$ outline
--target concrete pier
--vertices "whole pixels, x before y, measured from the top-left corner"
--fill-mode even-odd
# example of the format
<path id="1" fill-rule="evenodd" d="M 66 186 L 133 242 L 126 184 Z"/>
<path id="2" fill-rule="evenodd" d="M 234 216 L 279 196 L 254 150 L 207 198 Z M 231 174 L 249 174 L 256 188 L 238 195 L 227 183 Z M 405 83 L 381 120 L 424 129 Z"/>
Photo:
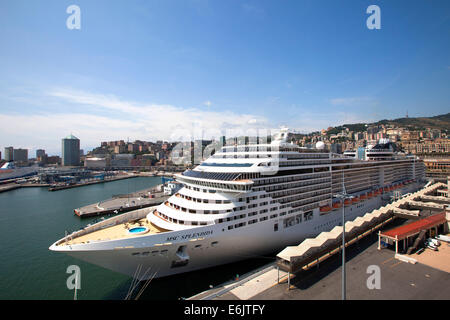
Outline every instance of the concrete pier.
<path id="1" fill-rule="evenodd" d="M 107 200 L 102 201 L 79 208 L 74 209 L 74 213 L 80 217 L 89 217 L 110 214 L 117 214 L 139 209 L 158 205 L 162 203 L 171 196 L 166 195 L 161 191 L 154 187 L 136 192 L 128 195 L 119 195 Z"/>
<path id="2" fill-rule="evenodd" d="M 121 180 L 125 179 L 134 178 L 138 177 L 140 175 L 121 175 L 119 176 L 115 176 L 110 178 L 106 178 L 103 180 L 90 181 L 81 183 L 64 185 L 54 185 L 50 186 L 48 190 L 51 191 L 57 191 L 67 189 L 89 185 L 103 183 Z"/>

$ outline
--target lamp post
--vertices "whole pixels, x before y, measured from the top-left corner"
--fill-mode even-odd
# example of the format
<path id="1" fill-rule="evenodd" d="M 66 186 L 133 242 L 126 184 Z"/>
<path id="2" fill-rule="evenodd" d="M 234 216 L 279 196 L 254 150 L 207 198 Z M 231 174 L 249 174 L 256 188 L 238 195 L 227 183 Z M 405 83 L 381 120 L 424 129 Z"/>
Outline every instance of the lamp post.
<path id="1" fill-rule="evenodd" d="M 336 194 L 335 197 L 342 199 L 342 231 L 342 300 L 346 300 L 346 279 L 345 258 L 345 199 L 349 198 L 346 192 L 344 181 L 344 170 L 342 173 L 342 193 Z"/>
<path id="2" fill-rule="evenodd" d="M 342 228 L 342 300 L 346 300 L 346 279 L 345 258 L 345 199 L 349 198 L 345 192 L 345 191 L 341 194 L 334 195 L 337 197 L 341 199 L 342 199 Z"/>

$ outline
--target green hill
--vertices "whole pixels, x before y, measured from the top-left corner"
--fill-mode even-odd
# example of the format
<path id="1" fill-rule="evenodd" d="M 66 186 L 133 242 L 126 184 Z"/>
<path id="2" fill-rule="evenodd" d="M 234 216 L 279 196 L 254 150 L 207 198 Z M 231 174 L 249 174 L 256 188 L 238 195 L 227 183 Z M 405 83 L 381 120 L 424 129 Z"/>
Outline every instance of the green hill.
<path id="1" fill-rule="evenodd" d="M 450 113 L 431 117 L 401 118 L 391 120 L 384 119 L 374 123 L 363 124 L 365 123 L 350 124 L 346 124 L 333 128 L 332 135 L 335 130 L 337 134 L 339 132 L 345 127 L 352 131 L 358 132 L 365 131 L 368 126 L 388 125 L 392 125 L 398 127 L 405 127 L 414 130 L 423 130 L 427 128 L 435 129 L 439 129 L 447 133 L 450 129 Z"/>

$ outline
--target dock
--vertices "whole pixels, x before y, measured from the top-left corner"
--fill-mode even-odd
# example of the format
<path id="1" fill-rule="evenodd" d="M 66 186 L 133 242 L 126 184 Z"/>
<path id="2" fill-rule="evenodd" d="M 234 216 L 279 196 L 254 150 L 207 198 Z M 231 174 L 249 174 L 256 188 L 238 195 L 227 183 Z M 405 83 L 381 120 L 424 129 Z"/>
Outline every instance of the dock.
<path id="1" fill-rule="evenodd" d="M 20 183 L 22 184 L 16 183 L 11 183 L 9 184 L 5 184 L 0 186 L 0 193 L 21 188 L 41 187 L 47 187 L 51 186 L 49 184 L 31 183 Z"/>
<path id="2" fill-rule="evenodd" d="M 50 191 L 56 191 L 79 187 L 96 184 L 110 182 L 126 179 L 139 177 L 139 175 L 135 175 L 133 174 L 131 175 L 122 175 L 109 178 L 106 178 L 101 180 L 91 181 L 80 183 L 72 184 L 52 185 L 47 189 Z"/>
<path id="3" fill-rule="evenodd" d="M 450 244 L 443 243 L 439 252 L 428 251 L 420 257 L 418 252 L 409 256 L 398 253 L 398 243 L 394 245 L 396 251 L 380 249 L 380 235 L 394 226 L 410 223 L 397 218 L 407 218 L 415 221 L 419 217 L 432 217 L 444 215 L 447 221 L 438 221 L 448 234 L 450 223 L 450 208 L 442 214 L 442 207 L 419 200 L 436 200 L 436 194 L 446 186 L 442 183 L 435 183 L 416 192 L 345 224 L 347 284 L 347 298 L 356 300 L 389 299 L 450 299 L 450 279 L 449 275 L 450 255 Z M 315 238 L 306 239 L 297 246 L 287 247 L 276 255 L 276 261 L 243 276 L 191 297 L 186 300 L 302 300 L 341 299 L 342 265 L 341 245 L 342 227 L 338 226 L 329 232 L 323 232 Z M 378 267 L 381 273 L 381 286 L 377 288 L 369 287 L 368 280 L 373 266 Z M 399 208 L 410 204 L 421 210 L 408 210 Z M 450 204 L 450 199 L 439 198 L 440 202 Z M 440 215 L 433 214 L 432 211 L 440 210 Z"/>
<path id="4" fill-rule="evenodd" d="M 81 218 L 111 214 L 117 214 L 139 209 L 158 205 L 162 203 L 170 197 L 170 195 L 165 195 L 164 192 L 158 190 L 158 187 L 154 187 L 136 192 L 131 194 L 117 195 L 109 199 L 75 209 L 74 208 L 74 213 Z"/>

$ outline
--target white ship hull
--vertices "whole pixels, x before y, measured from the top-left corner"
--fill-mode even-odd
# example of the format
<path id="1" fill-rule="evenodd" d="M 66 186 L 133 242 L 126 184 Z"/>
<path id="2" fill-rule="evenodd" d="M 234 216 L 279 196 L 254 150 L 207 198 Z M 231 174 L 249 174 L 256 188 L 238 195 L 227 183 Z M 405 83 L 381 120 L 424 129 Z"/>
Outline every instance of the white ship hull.
<path id="1" fill-rule="evenodd" d="M 105 268 L 143 280 L 149 279 L 156 273 L 155 278 L 188 272 L 261 256 L 277 252 L 290 245 L 297 245 L 306 238 L 313 237 L 324 231 L 328 231 L 342 222 L 342 208 L 336 209 L 325 215 L 321 215 L 317 207 L 313 212 L 313 219 L 288 226 L 283 226 L 283 218 L 269 220 L 235 229 L 223 231 L 224 226 L 220 224 L 197 227 L 179 231 L 173 231 L 149 235 L 144 235 L 130 239 L 103 241 L 67 246 L 52 245 L 51 250 L 64 252 L 74 257 Z M 346 220 L 352 220 L 384 205 L 381 195 L 370 199 L 345 207 Z M 415 183 L 398 190 L 403 194 L 416 191 L 421 185 Z M 278 230 L 274 231 L 274 224 L 278 224 Z"/>

